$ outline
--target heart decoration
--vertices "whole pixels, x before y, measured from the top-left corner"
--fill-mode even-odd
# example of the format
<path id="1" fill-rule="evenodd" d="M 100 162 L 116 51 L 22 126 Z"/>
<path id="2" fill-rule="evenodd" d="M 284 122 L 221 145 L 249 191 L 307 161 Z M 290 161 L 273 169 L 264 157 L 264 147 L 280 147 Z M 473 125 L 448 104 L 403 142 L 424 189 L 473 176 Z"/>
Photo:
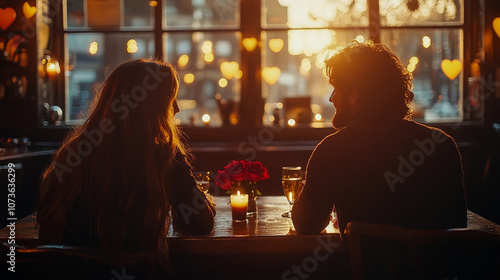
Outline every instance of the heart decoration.
<path id="1" fill-rule="evenodd" d="M 25 2 L 22 7 L 23 13 L 26 18 L 26 19 L 30 19 L 32 17 L 36 14 L 36 7 L 34 6 L 30 6 L 28 2 Z"/>
<path id="2" fill-rule="evenodd" d="M 9 7 L 8 7 L 4 9 L 0 8 L 0 28 L 5 31 L 14 21 L 15 20 L 17 15 L 16 14 L 15 10 Z"/>
<path id="3" fill-rule="evenodd" d="M 279 38 L 274 38 L 276 39 L 271 39 L 269 42 L 269 46 L 272 51 L 276 53 L 280 52 L 282 49 L 284 45 L 284 44 L 283 40 Z"/>
<path id="4" fill-rule="evenodd" d="M 251 52 L 256 48 L 257 44 L 257 39 L 253 37 L 249 38 L 244 38 L 242 42 L 245 49 L 249 52 Z"/>
<path id="5" fill-rule="evenodd" d="M 454 80 L 460 73 L 462 70 L 462 64 L 459 60 L 455 59 L 456 60 L 451 61 L 448 59 L 444 59 L 441 63 L 441 68 L 444 73 L 450 80 Z"/>
<path id="6" fill-rule="evenodd" d="M 270 85 L 274 85 L 279 79 L 281 74 L 281 70 L 277 67 L 266 67 L 262 69 L 262 78 Z"/>
<path id="7" fill-rule="evenodd" d="M 493 28 L 498 37 L 500 38 L 500 17 L 496 17 L 493 21 Z"/>
<path id="8" fill-rule="evenodd" d="M 239 64 L 236 62 L 235 61 L 231 62 L 226 61 L 221 63 L 220 68 L 222 74 L 225 78 L 229 80 L 233 78 L 236 71 L 239 70 Z"/>

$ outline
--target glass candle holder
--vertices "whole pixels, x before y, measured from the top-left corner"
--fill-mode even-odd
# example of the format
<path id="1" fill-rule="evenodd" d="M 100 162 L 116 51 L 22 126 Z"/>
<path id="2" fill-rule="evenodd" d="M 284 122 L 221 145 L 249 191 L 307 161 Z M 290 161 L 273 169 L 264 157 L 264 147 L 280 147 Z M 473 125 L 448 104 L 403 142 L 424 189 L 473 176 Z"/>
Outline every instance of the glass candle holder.
<path id="1" fill-rule="evenodd" d="M 246 221 L 246 215 L 248 207 L 248 195 L 246 194 L 242 194 L 240 194 L 239 190 L 237 194 L 232 194 L 230 197 L 231 206 L 232 214 L 233 221 L 239 222 Z"/>

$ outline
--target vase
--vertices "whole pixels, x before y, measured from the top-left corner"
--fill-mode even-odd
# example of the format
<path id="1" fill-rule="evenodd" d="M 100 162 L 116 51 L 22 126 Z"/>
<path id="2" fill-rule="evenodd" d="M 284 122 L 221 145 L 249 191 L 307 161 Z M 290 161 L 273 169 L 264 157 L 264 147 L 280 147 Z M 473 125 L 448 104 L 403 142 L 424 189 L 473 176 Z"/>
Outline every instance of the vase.
<path id="1" fill-rule="evenodd" d="M 257 213 L 257 202 L 256 204 L 257 195 L 256 195 L 254 190 L 250 190 L 248 194 L 248 206 L 247 215 L 253 215 Z"/>
<path id="2" fill-rule="evenodd" d="M 248 181 L 249 180 L 245 180 L 241 181 L 233 181 L 231 184 L 233 194 L 236 194 L 239 190 L 241 194 L 247 194 L 248 196 L 248 204 L 247 215 L 255 215 L 257 212 L 257 205 L 256 201 L 257 197 L 256 182 Z"/>

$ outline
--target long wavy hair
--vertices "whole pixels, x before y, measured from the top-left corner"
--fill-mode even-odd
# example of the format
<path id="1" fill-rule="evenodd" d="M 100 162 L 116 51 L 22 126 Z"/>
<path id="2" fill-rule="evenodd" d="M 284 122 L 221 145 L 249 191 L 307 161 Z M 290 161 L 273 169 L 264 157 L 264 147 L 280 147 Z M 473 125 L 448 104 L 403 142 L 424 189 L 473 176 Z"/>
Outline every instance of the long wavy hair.
<path id="1" fill-rule="evenodd" d="M 345 47 L 325 61 L 326 67 L 326 73 L 329 79 L 330 84 L 346 92 L 350 92 L 357 91 L 360 97 L 360 101 L 363 107 L 363 114 L 366 118 L 379 119 L 411 119 L 412 112 L 410 106 L 414 96 L 412 92 L 413 85 L 412 80 L 412 76 L 397 56 L 383 44 L 377 43 L 359 43 L 353 40 Z"/>
<path id="2" fill-rule="evenodd" d="M 168 233 L 169 215 L 169 200 L 167 194 L 172 175 L 169 171 L 177 153 L 190 155 L 174 122 L 174 110 L 179 85 L 178 76 L 175 70 L 170 64 L 151 59 L 140 59 L 123 62 L 113 70 L 97 93 L 86 120 L 84 124 L 74 129 L 65 140 L 61 148 L 56 152 L 50 165 L 43 174 L 37 211 L 37 222 L 41 241 L 51 244 L 63 244 L 67 233 L 76 229 L 69 226 L 77 224 L 77 229 L 87 231 L 84 236 L 90 236 L 101 250 L 108 252 L 134 252 L 150 250 L 165 256 L 167 252 L 166 237 Z"/>

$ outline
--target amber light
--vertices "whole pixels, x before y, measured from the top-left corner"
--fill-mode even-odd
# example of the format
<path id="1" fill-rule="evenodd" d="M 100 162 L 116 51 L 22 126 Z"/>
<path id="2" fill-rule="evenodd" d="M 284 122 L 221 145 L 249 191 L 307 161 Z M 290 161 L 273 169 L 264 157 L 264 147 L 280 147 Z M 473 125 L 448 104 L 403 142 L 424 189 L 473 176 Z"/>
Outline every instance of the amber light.
<path id="1" fill-rule="evenodd" d="M 496 17 L 493 21 L 492 23 L 493 27 L 494 30 L 498 37 L 500 38 L 500 17 Z"/>
<path id="2" fill-rule="evenodd" d="M 42 58 L 42 63 L 44 66 L 45 74 L 47 78 L 54 79 L 61 71 L 59 63 L 57 60 L 49 55 L 46 55 L 43 60 Z"/>

